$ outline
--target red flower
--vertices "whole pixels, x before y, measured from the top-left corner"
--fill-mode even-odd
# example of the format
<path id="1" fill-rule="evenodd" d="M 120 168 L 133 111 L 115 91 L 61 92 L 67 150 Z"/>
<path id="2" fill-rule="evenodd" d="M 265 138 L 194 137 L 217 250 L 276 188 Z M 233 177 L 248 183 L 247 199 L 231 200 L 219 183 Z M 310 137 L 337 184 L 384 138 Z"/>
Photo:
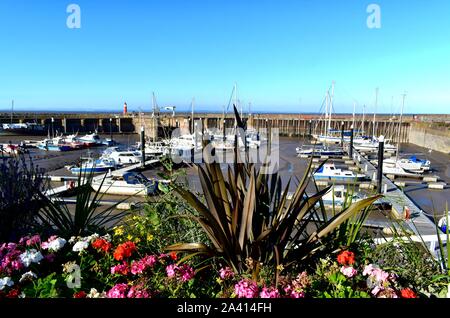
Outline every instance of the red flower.
<path id="1" fill-rule="evenodd" d="M 352 265 L 355 263 L 354 254 L 353 252 L 347 251 L 342 251 L 337 257 L 337 259 L 338 263 L 345 266 Z"/>
<path id="2" fill-rule="evenodd" d="M 11 290 L 10 290 L 8 294 L 7 293 L 6 298 L 18 298 L 19 296 L 19 290 L 17 289 L 13 289 Z"/>
<path id="3" fill-rule="evenodd" d="M 75 293 L 74 292 L 73 298 L 86 298 L 87 295 L 86 292 L 82 291 L 80 291 Z"/>
<path id="4" fill-rule="evenodd" d="M 172 252 L 169 254 L 171 259 L 175 261 L 176 259 L 177 261 L 177 256 L 176 252 Z"/>
<path id="5" fill-rule="evenodd" d="M 106 253 L 111 249 L 112 245 L 104 239 L 96 239 L 92 244 L 93 247 L 98 250 L 102 250 Z"/>
<path id="6" fill-rule="evenodd" d="M 126 242 L 118 246 L 114 252 L 114 258 L 119 261 L 124 259 L 130 257 L 132 254 L 136 249 L 136 247 L 134 243 L 129 241 L 130 242 Z"/>
<path id="7" fill-rule="evenodd" d="M 411 289 L 409 288 L 405 288 L 401 290 L 401 297 L 404 298 L 417 298 L 417 297 L 416 293 Z"/>

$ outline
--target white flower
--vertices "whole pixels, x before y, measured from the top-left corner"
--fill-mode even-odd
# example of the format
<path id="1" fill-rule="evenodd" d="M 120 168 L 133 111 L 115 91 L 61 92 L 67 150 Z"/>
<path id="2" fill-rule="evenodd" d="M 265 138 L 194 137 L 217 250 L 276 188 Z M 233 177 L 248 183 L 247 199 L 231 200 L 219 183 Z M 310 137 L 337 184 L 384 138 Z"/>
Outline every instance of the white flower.
<path id="1" fill-rule="evenodd" d="M 6 286 L 10 287 L 14 285 L 14 284 L 13 280 L 9 277 L 3 277 L 5 278 L 0 278 L 0 290 L 3 290 L 5 287 Z"/>
<path id="2" fill-rule="evenodd" d="M 46 247 L 47 247 L 48 250 L 55 252 L 59 251 L 60 249 L 64 247 L 64 246 L 67 242 L 65 239 L 61 238 L 56 238 L 48 243 Z"/>
<path id="3" fill-rule="evenodd" d="M 27 267 L 33 263 L 38 263 L 44 258 L 41 253 L 35 249 L 31 249 L 31 250 L 26 251 L 20 255 L 21 262 L 23 263 L 25 267 Z"/>
<path id="4" fill-rule="evenodd" d="M 23 281 L 32 280 L 33 278 L 37 278 L 37 275 L 31 271 L 27 271 L 29 272 L 24 273 L 21 277 L 19 281 L 21 284 Z"/>
<path id="5" fill-rule="evenodd" d="M 107 234 L 101 237 L 108 242 L 111 242 L 111 235 L 109 234 Z"/>
<path id="6" fill-rule="evenodd" d="M 69 240 L 68 242 L 71 244 L 76 243 L 74 242 L 78 241 L 78 237 L 72 236 Z"/>
<path id="7" fill-rule="evenodd" d="M 101 293 L 98 292 L 95 288 L 91 288 L 91 289 L 89 293 L 86 297 L 89 298 L 106 298 L 106 294 L 105 292 Z"/>
<path id="8" fill-rule="evenodd" d="M 89 243 L 86 241 L 80 241 L 76 243 L 74 244 L 76 245 L 74 245 L 72 250 L 75 252 L 80 252 L 88 248 L 89 247 Z"/>

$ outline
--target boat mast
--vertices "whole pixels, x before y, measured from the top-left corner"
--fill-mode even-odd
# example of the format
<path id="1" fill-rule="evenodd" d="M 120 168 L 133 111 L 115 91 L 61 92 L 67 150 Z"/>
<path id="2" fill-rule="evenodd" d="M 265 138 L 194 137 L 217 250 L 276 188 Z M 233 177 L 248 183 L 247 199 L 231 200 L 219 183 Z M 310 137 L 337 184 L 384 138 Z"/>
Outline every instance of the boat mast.
<path id="1" fill-rule="evenodd" d="M 364 136 L 365 130 L 364 132 L 365 126 L 365 109 L 366 105 L 363 105 L 362 119 L 361 124 L 361 136 Z"/>
<path id="2" fill-rule="evenodd" d="M 190 131 L 194 132 L 194 109 L 195 97 L 192 98 L 191 107 L 191 128 L 192 130 Z"/>
<path id="3" fill-rule="evenodd" d="M 234 86 L 234 106 L 235 106 L 237 110 L 238 108 L 238 101 L 237 88 L 237 84 L 235 81 Z M 237 126 L 237 121 L 235 118 L 235 130 Z M 242 116 L 242 111 L 241 113 L 241 118 Z"/>
<path id="4" fill-rule="evenodd" d="M 11 109 L 10 122 L 12 126 L 13 123 L 13 119 L 14 103 L 14 98 L 11 103 Z"/>
<path id="5" fill-rule="evenodd" d="M 327 91 L 325 98 L 326 103 L 325 114 L 324 120 L 323 135 L 324 137 L 327 136 L 327 124 L 328 116 L 329 98 L 329 91 Z"/>
<path id="6" fill-rule="evenodd" d="M 375 103 L 374 107 L 373 122 L 373 139 L 377 138 L 376 137 L 376 132 L 375 128 L 376 120 L 376 115 L 378 99 L 378 93 L 379 89 L 377 86 L 376 90 Z"/>
<path id="7" fill-rule="evenodd" d="M 396 156 L 396 160 L 397 162 L 399 158 L 400 142 L 401 133 L 402 123 L 402 119 L 404 108 L 405 101 L 406 95 L 406 93 L 402 94 L 402 104 L 400 116 L 399 122 L 399 126 L 397 140 L 397 147 Z"/>
<path id="8" fill-rule="evenodd" d="M 353 102 L 353 107 L 352 122 L 352 127 L 355 127 L 355 115 L 356 105 L 356 101 Z"/>
<path id="9" fill-rule="evenodd" d="M 334 91 L 335 81 L 332 81 L 331 93 L 330 100 L 329 110 L 328 127 L 328 132 L 330 131 L 331 125 L 331 115 L 333 107 L 334 93 Z"/>

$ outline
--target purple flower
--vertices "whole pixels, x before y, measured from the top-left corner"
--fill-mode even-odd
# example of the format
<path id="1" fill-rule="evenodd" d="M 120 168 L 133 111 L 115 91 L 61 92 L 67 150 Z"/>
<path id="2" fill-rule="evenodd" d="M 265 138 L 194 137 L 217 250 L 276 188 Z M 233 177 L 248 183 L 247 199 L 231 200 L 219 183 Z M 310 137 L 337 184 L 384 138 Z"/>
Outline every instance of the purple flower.
<path id="1" fill-rule="evenodd" d="M 253 281 L 248 279 L 242 279 L 242 280 L 238 282 L 235 286 L 235 294 L 236 294 L 238 298 L 257 298 L 258 294 L 258 288 L 257 283 Z"/>

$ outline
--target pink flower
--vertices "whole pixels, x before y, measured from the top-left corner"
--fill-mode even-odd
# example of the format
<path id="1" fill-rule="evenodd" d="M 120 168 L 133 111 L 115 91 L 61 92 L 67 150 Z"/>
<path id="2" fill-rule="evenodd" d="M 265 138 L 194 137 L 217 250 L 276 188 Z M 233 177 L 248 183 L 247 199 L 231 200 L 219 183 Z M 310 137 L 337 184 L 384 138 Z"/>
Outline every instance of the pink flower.
<path id="1" fill-rule="evenodd" d="M 184 265 L 178 268 L 178 269 L 180 273 L 182 282 L 186 282 L 194 278 L 195 273 L 193 269 L 193 268 L 186 264 L 182 264 Z"/>
<path id="2" fill-rule="evenodd" d="M 126 298 L 126 293 L 128 289 L 128 285 L 126 284 L 117 284 L 111 289 L 106 293 L 107 298 Z"/>
<path id="3" fill-rule="evenodd" d="M 155 265 L 158 260 L 158 258 L 154 255 L 148 255 L 146 256 L 141 260 L 147 265 L 145 266 L 152 267 Z"/>
<path id="4" fill-rule="evenodd" d="M 176 274 L 176 269 L 177 271 L 178 267 L 176 264 L 171 264 L 166 267 L 166 271 L 167 275 L 169 278 L 173 278 Z"/>
<path id="5" fill-rule="evenodd" d="M 129 269 L 128 264 L 124 261 L 123 263 L 115 266 L 111 267 L 111 274 L 126 275 L 129 273 Z"/>
<path id="6" fill-rule="evenodd" d="M 150 293 L 146 290 L 139 286 L 138 287 L 132 286 L 128 292 L 127 297 L 130 298 L 149 298 L 151 297 Z"/>
<path id="7" fill-rule="evenodd" d="M 221 268 L 219 271 L 219 275 L 222 280 L 226 280 L 234 277 L 235 274 L 234 274 L 233 270 L 229 267 L 224 267 L 226 268 Z"/>
<path id="8" fill-rule="evenodd" d="M 41 240 L 39 235 L 35 235 L 33 236 L 27 240 L 26 241 L 26 246 L 31 246 L 36 245 L 41 243 Z"/>
<path id="9" fill-rule="evenodd" d="M 350 278 L 354 277 L 357 273 L 357 270 L 350 266 L 342 266 L 340 270 L 342 274 L 343 274 L 349 278 Z"/>
<path id="10" fill-rule="evenodd" d="M 235 286 L 235 294 L 236 294 L 238 298 L 256 298 L 258 295 L 258 287 L 256 283 L 254 281 L 246 279 L 242 279 L 242 280 L 238 282 Z"/>
<path id="11" fill-rule="evenodd" d="M 374 276 L 377 281 L 381 282 L 385 282 L 387 281 L 389 277 L 389 273 L 386 272 L 380 269 L 376 269 L 372 272 L 372 276 Z"/>
<path id="12" fill-rule="evenodd" d="M 291 295 L 290 293 L 290 298 L 303 298 L 305 297 L 305 293 L 303 292 L 292 291 Z"/>
<path id="13" fill-rule="evenodd" d="M 145 263 L 140 260 L 141 261 L 133 261 L 132 265 L 131 266 L 131 272 L 133 275 L 142 274 L 146 268 L 146 267 Z"/>
<path id="14" fill-rule="evenodd" d="M 263 287 L 262 291 L 260 293 L 260 298 L 279 298 L 280 296 L 279 290 L 274 287 L 272 287 L 266 288 L 268 287 Z"/>

